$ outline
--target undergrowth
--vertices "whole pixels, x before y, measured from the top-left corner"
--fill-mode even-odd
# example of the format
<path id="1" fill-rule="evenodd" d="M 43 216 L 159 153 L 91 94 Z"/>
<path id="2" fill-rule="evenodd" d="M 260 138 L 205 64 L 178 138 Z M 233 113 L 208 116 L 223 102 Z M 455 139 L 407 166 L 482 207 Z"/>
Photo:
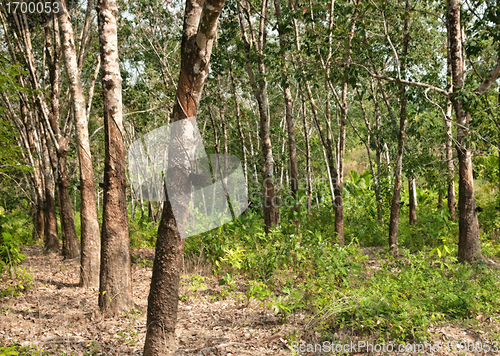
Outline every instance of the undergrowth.
<path id="1" fill-rule="evenodd" d="M 346 195 L 346 247 L 336 244 L 333 226 L 334 215 L 332 210 L 326 208 L 292 213 L 282 210 L 282 222 L 266 236 L 264 232 L 261 216 L 251 211 L 237 220 L 204 234 L 187 239 L 185 250 L 186 258 L 203 259 L 212 265 L 213 271 L 225 288 L 222 297 L 233 295 L 244 304 L 254 299 L 274 311 L 285 322 L 299 312 L 312 316 L 308 323 L 312 330 L 319 331 L 325 339 L 334 339 L 340 330 L 349 330 L 352 335 L 398 342 L 428 341 L 430 337 L 429 327 L 453 323 L 477 324 L 476 319 L 496 319 L 500 314 L 500 282 L 497 269 L 484 264 L 464 265 L 457 263 L 457 247 L 458 223 L 450 220 L 446 208 L 437 208 L 437 194 L 418 189 L 419 207 L 417 224 L 411 227 L 405 219 L 408 207 L 401 208 L 399 256 L 395 257 L 384 247 L 386 243 L 387 225 L 378 221 L 373 195 L 369 190 L 369 180 L 358 177 L 357 181 L 346 185 L 350 193 Z M 488 236 L 483 236 L 483 251 L 486 257 L 500 256 L 500 246 Z M 246 291 L 241 294 L 235 286 L 235 279 L 246 281 Z M 384 221 L 388 221 L 388 212 L 384 212 Z M 293 222 L 299 219 L 300 228 Z M 483 230 L 492 228 L 482 224 Z"/>

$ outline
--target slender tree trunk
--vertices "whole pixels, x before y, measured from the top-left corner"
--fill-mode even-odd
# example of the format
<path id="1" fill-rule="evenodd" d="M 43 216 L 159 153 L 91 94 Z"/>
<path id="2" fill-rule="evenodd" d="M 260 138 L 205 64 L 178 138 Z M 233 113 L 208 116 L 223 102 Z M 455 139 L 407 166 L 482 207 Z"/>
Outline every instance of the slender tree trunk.
<path id="1" fill-rule="evenodd" d="M 406 90 L 405 86 L 402 86 L 400 92 L 400 116 L 398 140 L 398 147 L 394 179 L 393 196 L 391 202 L 391 208 L 389 230 L 389 246 L 391 250 L 396 251 L 398 247 L 398 232 L 400 208 L 400 196 L 402 181 L 402 167 L 406 132 L 407 118 L 406 106 L 407 106 Z M 404 76 L 406 72 L 406 59 L 410 37 L 409 30 L 411 4 L 411 0 L 406 0 L 403 46 L 402 51 L 400 69 L 401 76 Z"/>
<path id="2" fill-rule="evenodd" d="M 339 174 L 335 165 L 336 162 L 339 163 L 340 156 L 336 157 L 334 153 L 334 147 L 336 146 L 331 133 L 330 120 L 330 112 L 329 99 L 328 97 L 326 105 L 327 116 L 326 120 L 327 131 L 325 136 L 319 117 L 317 107 L 307 78 L 304 82 L 305 89 L 310 103 L 314 121 L 327 156 L 328 166 L 331 175 L 330 180 L 334 188 L 334 192 L 332 198 L 335 214 L 335 231 L 337 239 L 337 243 L 344 244 L 343 210 L 342 191 L 342 182 L 339 183 Z M 344 64 L 348 67 L 350 63 L 350 44 L 354 30 L 358 7 L 356 3 L 355 13 L 348 38 L 348 42 L 344 58 Z M 300 53 L 301 48 L 298 23 L 296 19 L 293 19 L 296 46 L 299 52 L 297 58 L 300 66 L 302 61 Z M 328 63 L 325 64 L 326 69 L 325 78 L 328 83 L 329 74 L 328 68 Z M 296 10 L 296 5 L 290 0 L 289 4 L 292 9 Z M 331 18 L 333 15 L 333 6 L 334 2 L 332 1 L 330 6 Z M 306 75 L 304 69 L 300 68 L 301 72 L 306 79 Z"/>
<path id="3" fill-rule="evenodd" d="M 46 46 L 46 53 L 48 60 L 51 90 L 51 111 L 49 115 L 50 126 L 54 134 L 56 156 L 53 160 L 57 163 L 58 175 L 56 182 L 58 190 L 60 219 L 63 238 L 63 244 L 62 253 L 64 257 L 71 259 L 77 257 L 80 253 L 80 249 L 76 233 L 69 189 L 69 178 L 67 168 L 68 138 L 60 131 L 60 102 L 59 98 L 60 92 L 60 73 L 59 68 L 61 53 L 58 22 L 55 18 L 52 22 L 48 22 L 45 26 Z M 52 36 L 51 25 L 53 23 L 54 43 L 52 43 Z"/>
<path id="4" fill-rule="evenodd" d="M 500 125 L 497 124 L 497 134 L 498 140 L 497 147 L 498 161 L 499 159 L 498 165 L 499 171 L 500 173 Z M 497 203 L 498 209 L 500 213 L 500 203 Z M 500 174 L 499 176 L 499 188 L 500 186 Z M 500 103 L 500 99 L 499 97 L 499 101 Z"/>
<path id="5" fill-rule="evenodd" d="M 262 159 L 263 165 L 262 169 L 263 189 L 264 194 L 263 205 L 263 211 L 266 233 L 268 233 L 273 225 L 277 224 L 279 220 L 279 212 L 277 208 L 276 195 L 274 184 L 274 162 L 270 132 L 270 128 L 269 105 L 267 95 L 266 66 L 264 62 L 265 42 L 266 33 L 265 26 L 267 19 L 268 0 L 263 0 L 261 9 L 258 36 L 258 40 L 252 25 L 252 19 L 249 8 L 242 9 L 238 2 L 239 19 L 245 51 L 246 61 L 246 66 L 254 96 L 258 104 L 260 121 L 259 124 L 259 135 L 262 145 Z M 256 78 L 252 65 L 252 52 L 256 52 L 257 56 L 258 78 Z M 246 11 L 246 20 L 248 24 L 246 27 L 243 12 Z"/>
<path id="6" fill-rule="evenodd" d="M 81 236 L 80 287 L 98 288 L 99 284 L 100 256 L 100 233 L 97 213 L 93 166 L 89 140 L 88 125 L 88 119 L 85 96 L 83 92 L 78 66 L 74 33 L 70 18 L 64 3 L 63 4 L 63 13 L 59 19 L 62 37 L 62 45 L 66 70 L 69 80 L 73 103 L 76 126 L 80 175 L 80 185 L 81 203 L 80 207 L 81 229 Z M 92 96 L 92 92 L 89 96 L 89 104 Z M 91 83 L 95 82 L 95 75 Z M 90 91 L 93 92 L 93 84 Z M 87 6 L 91 6 L 90 2 Z"/>
<path id="7" fill-rule="evenodd" d="M 455 184 L 454 180 L 455 172 L 453 156 L 453 146 L 452 139 L 453 135 L 452 128 L 452 104 L 448 98 L 447 103 L 447 107 L 445 121 L 447 137 L 445 147 L 446 154 L 447 170 L 447 204 L 450 215 L 450 220 L 456 220 L 455 206 L 456 202 L 455 191 Z"/>
<path id="8" fill-rule="evenodd" d="M 368 132 L 367 143 L 366 147 L 370 165 L 372 176 L 374 183 L 374 188 L 377 207 L 377 216 L 379 221 L 382 222 L 384 221 L 383 212 L 383 202 L 382 197 L 381 186 L 379 181 L 380 173 L 381 158 L 379 142 L 378 133 L 379 121 L 380 120 L 377 110 L 375 113 L 375 117 L 377 132 L 372 136 L 371 133 L 371 126 L 369 121 L 366 115 L 366 111 L 362 105 L 362 107 L 365 119 L 365 124 L 367 128 Z M 375 168 L 372 160 L 370 150 L 370 143 L 372 137 L 374 144 L 376 148 L 376 161 Z M 374 98 L 374 102 L 378 99 Z"/>
<path id="9" fill-rule="evenodd" d="M 234 77 L 232 69 L 232 65 L 230 62 L 229 71 L 231 81 L 231 85 L 232 93 L 235 103 L 235 112 L 237 121 L 238 131 L 239 133 L 242 152 L 243 162 L 243 167 L 246 185 L 248 188 L 248 169 L 247 154 L 245 144 L 245 138 L 241 122 L 241 114 L 238 97 L 237 98 L 236 87 Z"/>
<path id="10" fill-rule="evenodd" d="M 27 161 L 33 169 L 33 179 L 35 202 L 36 202 L 34 216 L 34 234 L 36 238 L 44 241 L 45 225 L 45 213 L 44 209 L 45 203 L 45 190 L 44 177 L 41 165 L 41 145 L 39 137 L 35 130 L 32 119 L 33 113 L 28 110 L 28 98 L 25 93 L 19 92 L 19 103 L 22 121 L 16 118 L 13 109 L 8 101 L 8 96 L 4 93 L 4 97 L 7 101 L 9 109 L 12 113 L 13 119 L 26 149 L 28 159 Z M 18 82 L 24 87 L 22 78 L 18 77 Z M 34 157 L 34 153 L 38 153 L 38 157 Z M 38 142 L 35 143 L 35 137 Z"/>
<path id="11" fill-rule="evenodd" d="M 363 114 L 365 125 L 367 129 L 367 136 L 364 140 L 361 135 L 357 129 L 349 119 L 350 123 L 358 137 L 362 141 L 365 146 L 369 163 L 370 169 L 374 183 L 374 189 L 376 201 L 377 209 L 377 216 L 379 221 L 383 221 L 381 191 L 377 173 L 374 166 L 370 148 L 371 136 L 371 127 L 362 98 L 360 98 L 360 104 Z"/>
<path id="12" fill-rule="evenodd" d="M 438 194 L 438 203 L 437 207 L 438 209 L 442 209 L 443 207 L 443 191 L 441 187 L 439 187 Z"/>
<path id="13" fill-rule="evenodd" d="M 338 173 L 335 164 L 336 160 L 333 148 L 335 144 L 332 139 L 330 132 L 327 126 L 327 133 L 325 134 L 320 122 L 317 108 L 309 83 L 305 83 L 309 101 L 313 115 L 313 118 L 319 135 L 326 152 L 327 167 L 330 174 L 330 184 L 333 186 L 332 203 L 334 207 L 335 214 L 337 214 L 337 206 L 342 204 L 342 196 L 340 192 L 340 186 L 337 181 Z M 343 222 L 343 218 L 339 219 L 335 218 L 335 230 L 337 237 L 337 243 L 344 244 L 343 225 L 338 222 Z M 329 106 L 327 106 L 327 116 L 328 114 L 328 110 Z M 337 230 L 341 227 L 341 230 Z"/>
<path id="14" fill-rule="evenodd" d="M 120 73 L 118 50 L 117 29 L 118 10 L 116 0 L 98 0 L 96 4 L 98 17 L 102 80 L 105 141 L 105 154 L 102 231 L 101 240 L 101 258 L 99 300 L 99 308 L 103 313 L 111 315 L 118 315 L 133 306 L 132 299 L 131 274 L 126 196 L 125 153 L 122 117 L 122 94 L 121 89 L 122 81 Z"/>
<path id="15" fill-rule="evenodd" d="M 306 173 L 307 195 L 307 209 L 309 213 L 311 209 L 312 199 L 312 193 L 311 170 L 311 161 L 310 144 L 308 128 L 306 116 L 306 104 L 302 88 L 299 82 L 299 88 L 301 100 L 301 114 L 302 118 L 304 139 L 306 152 L 305 151 L 306 159 Z"/>
<path id="16" fill-rule="evenodd" d="M 182 265 L 184 242 L 180 237 L 179 228 L 185 227 L 187 219 L 187 212 L 181 216 L 174 216 L 169 198 L 165 201 L 157 237 L 155 258 L 148 302 L 147 324 L 147 331 L 144 349 L 144 356 L 172 356 L 176 350 L 175 327 L 177 319 L 179 282 Z M 224 1 L 220 0 L 187 0 L 186 2 L 181 52 L 181 69 L 173 112 L 173 122 L 189 118 L 192 124 L 196 125 L 195 117 L 197 113 L 202 91 L 208 74 L 211 51 L 217 28 L 217 23 Z M 178 193 L 191 189 L 188 173 L 177 164 L 173 164 L 167 175 L 173 190 Z M 187 159 L 186 150 L 178 145 L 169 145 L 169 163 L 173 162 L 173 157 L 178 158 L 184 157 L 183 162 Z M 190 142 L 186 132 L 177 132 L 182 142 Z"/>
<path id="17" fill-rule="evenodd" d="M 69 182 L 70 178 L 67 171 L 66 153 L 68 149 L 64 148 L 64 152 L 60 150 L 58 155 L 59 171 L 59 178 L 57 182 L 59 200 L 60 204 L 59 208 L 61 225 L 63 236 L 63 256 L 68 259 L 72 259 L 78 257 L 80 254 L 80 248 L 77 237 L 76 232 L 69 188 Z"/>
<path id="18" fill-rule="evenodd" d="M 293 108 L 293 101 L 290 88 L 288 69 L 289 54 L 286 48 L 286 43 L 287 39 L 286 34 L 286 24 L 282 18 L 281 7 L 280 0 L 274 0 L 275 11 L 278 24 L 278 30 L 280 42 L 280 47 L 283 54 L 281 77 L 281 82 L 283 89 L 288 140 L 289 169 L 290 175 L 290 187 L 293 199 L 295 200 L 295 204 L 291 207 L 292 211 L 300 208 L 298 204 L 298 168 L 296 148 L 295 131 Z"/>
<path id="19" fill-rule="evenodd" d="M 44 173 L 45 189 L 45 195 L 44 214 L 45 218 L 44 229 L 45 242 L 44 249 L 45 252 L 60 252 L 57 221 L 55 198 L 55 182 L 49 156 L 46 139 L 45 139 L 44 135 L 40 135 L 42 154 L 42 161 Z"/>
<path id="20" fill-rule="evenodd" d="M 43 197 L 44 196 L 37 196 L 36 204 L 35 208 L 34 223 L 35 228 L 34 232 L 36 239 L 39 239 L 43 241 L 44 237 L 45 223 L 44 204 L 45 204 Z"/>
<path id="21" fill-rule="evenodd" d="M 154 212 L 153 203 L 150 199 L 148 202 L 148 218 L 150 222 L 154 222 L 155 220 Z M 148 195 L 151 197 L 151 191 Z"/>
<path id="22" fill-rule="evenodd" d="M 411 227 L 417 223 L 417 214 L 416 210 L 417 206 L 417 200 L 416 189 L 415 178 L 411 177 L 408 178 L 409 200 L 409 223 Z"/>
<path id="23" fill-rule="evenodd" d="M 479 238 L 479 227 L 477 218 L 472 165 L 472 156 L 471 149 L 467 141 L 470 135 L 469 127 L 470 113 L 465 111 L 462 99 L 457 98 L 457 91 L 464 86 L 466 73 L 461 22 L 461 0 L 447 0 L 447 24 L 449 48 L 449 58 L 451 65 L 453 92 L 451 98 L 455 111 L 457 123 L 457 142 L 456 147 L 459 164 L 459 199 L 458 203 L 459 215 L 459 236 L 458 257 L 460 262 L 472 262 L 483 258 Z"/>
<path id="24" fill-rule="evenodd" d="M 254 146 L 252 136 L 252 131 L 250 127 L 248 120 L 247 122 L 248 132 L 248 136 L 250 147 L 250 158 L 253 163 L 252 162 L 253 174 L 253 178 L 256 184 L 258 184 L 258 172 L 256 163 Z"/>
<path id="25" fill-rule="evenodd" d="M 353 6 L 355 6 L 351 21 L 349 33 L 346 44 L 344 57 L 342 89 L 340 101 L 340 118 L 338 147 L 337 174 L 337 180 L 335 188 L 336 192 L 335 201 L 335 230 L 337 234 L 337 238 L 340 244 L 344 244 L 344 220 L 343 197 L 343 185 L 344 163 L 346 140 L 346 130 L 348 110 L 347 92 L 348 86 L 349 70 L 351 62 L 351 52 L 352 40 L 354 36 L 355 27 L 358 19 L 360 1 L 356 1 Z"/>
<path id="26" fill-rule="evenodd" d="M 286 114 L 287 125 L 288 145 L 288 150 L 290 165 L 290 187 L 293 197 L 296 202 L 293 208 L 294 210 L 298 210 L 301 208 L 298 204 L 298 182 L 299 184 L 298 169 L 297 154 L 295 134 L 295 127 L 293 113 L 293 105 L 292 98 L 289 87 L 285 89 L 285 106 L 288 107 Z"/>

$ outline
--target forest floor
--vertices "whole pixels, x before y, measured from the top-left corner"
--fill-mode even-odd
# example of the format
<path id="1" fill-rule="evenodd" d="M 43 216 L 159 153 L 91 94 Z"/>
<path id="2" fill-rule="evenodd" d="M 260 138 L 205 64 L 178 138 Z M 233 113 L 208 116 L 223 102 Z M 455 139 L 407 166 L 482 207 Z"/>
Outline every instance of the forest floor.
<path id="1" fill-rule="evenodd" d="M 20 295 L 0 298 L 0 341 L 7 345 L 16 343 L 57 355 L 141 355 L 145 338 L 146 324 L 147 298 L 152 271 L 148 260 L 152 260 L 153 251 L 145 249 L 134 251 L 137 263 L 132 266 L 134 309 L 120 317 L 103 318 L 98 311 L 97 300 L 97 290 L 85 290 L 77 287 L 79 276 L 79 260 L 65 261 L 58 255 L 43 255 L 41 247 L 34 246 L 25 248 L 26 259 L 22 264 L 33 278 L 32 287 Z M 313 336 L 307 343 L 313 342 L 315 333 L 307 329 L 308 315 L 296 314 L 285 323 L 269 309 L 254 301 L 247 303 L 237 298 L 238 292 L 225 295 L 223 287 L 219 286 L 217 278 L 209 273 L 209 267 L 201 268 L 183 276 L 181 285 L 177 333 L 179 349 L 175 355 L 291 355 L 290 347 L 286 337 L 295 331 L 306 332 Z M 432 330 L 433 342 L 461 341 L 482 341 L 486 335 L 461 327 L 449 325 Z M 425 353 L 435 355 L 451 355 L 441 348 L 440 352 Z M 350 355 L 373 355 L 377 353 L 351 353 Z M 484 355 L 493 354 L 481 352 L 473 355 Z M 418 353 L 398 353 L 398 355 L 409 355 Z M 5 280 L 0 288 L 5 289 Z M 352 339 L 353 335 L 343 335 Z M 463 352 L 455 354 L 467 355 Z M 305 353 L 311 355 L 321 353 Z"/>
<path id="2" fill-rule="evenodd" d="M 57 354 L 90 355 L 141 355 L 145 340 L 147 300 L 152 272 L 151 268 L 142 263 L 132 265 L 134 309 L 120 317 L 103 318 L 98 311 L 97 298 L 98 291 L 78 288 L 79 274 L 79 260 L 63 261 L 61 257 L 54 254 L 43 256 L 41 247 L 34 246 L 25 248 L 26 258 L 22 265 L 33 276 L 32 288 L 18 296 L 0 298 L 0 340 L 7 344 L 16 343 Z M 197 283 L 189 283 L 189 274 L 182 279 L 180 295 L 187 301 L 179 301 L 179 311 L 177 328 L 179 355 L 271 355 L 290 354 L 283 340 L 285 334 L 299 327 L 305 316 L 297 316 L 295 324 L 285 324 L 268 309 L 253 302 L 243 305 L 230 298 L 224 299 L 219 297 L 222 289 L 215 277 L 206 273 L 201 282 L 196 278 Z M 153 250 L 142 249 L 135 254 L 152 260 Z"/>

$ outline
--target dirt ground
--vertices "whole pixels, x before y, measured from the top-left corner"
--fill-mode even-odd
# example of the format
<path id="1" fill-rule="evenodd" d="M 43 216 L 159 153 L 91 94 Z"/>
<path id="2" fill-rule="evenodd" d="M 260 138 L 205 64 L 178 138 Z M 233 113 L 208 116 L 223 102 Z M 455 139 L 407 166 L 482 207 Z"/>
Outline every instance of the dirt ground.
<path id="1" fill-rule="evenodd" d="M 140 262 L 144 258 L 152 259 L 153 251 L 144 249 L 134 252 L 135 260 L 139 262 L 132 266 L 133 294 L 136 307 L 120 317 L 105 318 L 98 312 L 97 299 L 97 290 L 85 290 L 77 287 L 79 266 L 79 260 L 65 261 L 58 255 L 43 255 L 41 247 L 34 246 L 25 248 L 26 259 L 22 264 L 33 277 L 32 288 L 16 297 L 11 296 L 0 299 L 0 339 L 5 344 L 19 343 L 58 355 L 142 355 L 146 329 L 147 298 L 152 271 L 148 264 Z M 216 278 L 199 270 L 202 280 L 193 277 L 194 273 L 188 273 L 182 278 L 181 293 L 182 299 L 179 303 L 179 318 L 177 326 L 178 348 L 176 355 L 256 355 L 290 355 L 291 351 L 285 337 L 297 330 L 303 335 L 310 334 L 306 343 L 314 342 L 314 331 L 307 330 L 309 316 L 299 314 L 289 318 L 286 324 L 269 309 L 253 301 L 247 304 L 236 298 L 238 291 L 224 298 L 223 291 Z M 487 340 L 488 334 L 479 334 L 465 328 L 447 326 L 431 330 L 434 342 L 462 341 L 483 342 Z M 495 353 L 480 352 L 476 353 L 448 352 L 442 346 L 439 351 L 423 355 L 491 355 Z M 367 353 L 359 352 L 350 352 L 351 356 L 388 354 L 395 355 L 418 355 L 416 352 Z M 323 355 L 319 352 L 306 352 L 305 355 Z M 353 339 L 353 335 L 345 334 L 338 337 Z M 0 288 L 5 290 L 7 281 L 3 281 Z"/>
<path id="2" fill-rule="evenodd" d="M 76 286 L 79 280 L 79 260 L 65 261 L 58 255 L 43 255 L 41 247 L 27 247 L 24 252 L 27 256 L 23 264 L 33 277 L 32 288 L 20 296 L 1 298 L 0 339 L 7 343 L 18 343 L 24 346 L 34 346 L 39 350 L 52 351 L 56 354 L 91 355 L 141 355 L 145 339 L 147 299 L 152 270 L 140 263 L 132 266 L 133 286 L 133 297 L 137 307 L 121 317 L 103 318 L 98 311 L 97 300 L 97 290 L 85 290 Z M 295 325 L 282 325 L 280 319 L 269 310 L 257 304 L 251 303 L 247 306 L 230 299 L 220 298 L 221 288 L 214 277 L 209 277 L 200 283 L 204 285 L 196 290 L 184 277 L 180 294 L 188 298 L 179 302 L 179 318 L 177 326 L 178 344 L 177 355 L 275 355 L 290 354 L 284 342 L 284 335 L 300 325 L 301 317 L 296 318 Z M 140 251 L 139 256 L 148 252 Z"/>

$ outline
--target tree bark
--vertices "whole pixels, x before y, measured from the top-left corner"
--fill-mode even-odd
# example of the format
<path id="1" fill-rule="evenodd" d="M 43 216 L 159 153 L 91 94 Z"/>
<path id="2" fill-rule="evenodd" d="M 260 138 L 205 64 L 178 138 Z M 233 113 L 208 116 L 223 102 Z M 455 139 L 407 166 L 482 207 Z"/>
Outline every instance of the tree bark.
<path id="1" fill-rule="evenodd" d="M 405 86 L 402 86 L 400 92 L 400 116 L 398 140 L 398 147 L 395 170 L 393 194 L 391 202 L 391 207 L 389 229 L 389 248 L 394 251 L 396 251 L 398 247 L 398 233 L 400 206 L 400 196 L 402 181 L 402 168 L 405 138 L 406 134 L 407 116 L 406 107 L 407 105 L 406 90 Z M 408 51 L 408 46 L 410 38 L 409 29 L 410 20 L 411 0 L 406 0 L 405 16 L 403 42 L 400 69 L 401 76 L 404 76 L 406 69 L 406 58 Z"/>
<path id="2" fill-rule="evenodd" d="M 452 105 L 451 101 L 447 98 L 447 107 L 445 119 L 445 122 L 447 137 L 445 146 L 447 167 L 447 205 L 450 216 L 450 220 L 454 221 L 456 219 L 455 206 L 456 203 L 454 178 L 455 172 L 454 164 L 453 159 L 453 146 L 452 139 L 453 135 L 452 128 Z"/>
<path id="3" fill-rule="evenodd" d="M 57 219 L 55 201 L 55 182 L 49 156 L 46 139 L 44 135 L 40 135 L 42 154 L 42 161 L 44 173 L 45 189 L 45 196 L 44 213 L 45 217 L 44 230 L 45 241 L 44 248 L 45 253 L 52 252 L 60 253 L 60 249 L 58 233 Z"/>
<path id="4" fill-rule="evenodd" d="M 85 97 L 81 81 L 76 52 L 74 32 L 70 18 L 64 2 L 62 2 L 63 12 L 59 19 L 62 38 L 62 45 L 66 69 L 70 84 L 76 125 L 79 165 L 80 169 L 80 184 L 81 204 L 80 208 L 81 226 L 81 236 L 80 287 L 97 288 L 99 284 L 100 256 L 100 233 L 97 212 L 93 170 L 88 131 L 88 120 Z"/>
<path id="5" fill-rule="evenodd" d="M 470 117 L 470 113 L 466 112 L 464 108 L 463 100 L 458 98 L 458 91 L 464 86 L 466 73 L 461 22 L 461 0 L 447 0 L 447 23 L 449 50 L 449 58 L 451 66 L 453 93 L 450 98 L 453 104 L 455 111 L 457 124 L 457 142 L 456 147 L 459 164 L 459 199 L 458 203 L 459 215 L 459 235 L 458 258 L 460 262 L 472 262 L 483 258 L 479 238 L 479 228 L 476 210 L 476 202 L 474 188 L 472 164 L 472 156 L 471 149 L 467 141 L 470 135 L 469 127 Z"/>
<path id="6" fill-rule="evenodd" d="M 99 307 L 102 312 L 109 315 L 118 315 L 132 307 L 131 268 L 130 263 L 128 221 L 126 198 L 125 153 L 122 116 L 122 94 L 121 90 L 122 82 L 119 64 L 117 33 L 117 24 L 118 12 L 116 0 L 98 0 L 96 4 L 98 18 L 103 98 L 103 104 L 105 139 L 105 156 L 102 229 L 101 236 L 101 258 L 99 300 Z"/>
<path id="7" fill-rule="evenodd" d="M 66 157 L 67 153 L 67 148 L 60 145 L 60 149 L 58 154 L 59 172 L 57 183 L 59 202 L 59 209 L 62 233 L 63 233 L 63 256 L 67 259 L 72 259 L 78 257 L 80 254 L 80 246 L 77 238 L 75 226 L 69 186 L 70 177 L 67 171 L 67 161 Z"/>
<path id="8" fill-rule="evenodd" d="M 42 196 L 38 196 L 37 198 L 34 216 L 34 225 L 35 229 L 34 230 L 35 238 L 43 241 L 44 239 L 45 220 L 44 207 L 44 201 L 42 198 Z"/>
<path id="9" fill-rule="evenodd" d="M 53 160 L 57 163 L 58 176 L 56 182 L 58 193 L 60 219 L 63 238 L 63 244 L 62 253 L 65 258 L 73 259 L 80 254 L 80 249 L 76 233 L 69 189 L 69 182 L 70 178 L 67 171 L 67 155 L 69 147 L 68 137 L 61 132 L 60 127 L 60 101 L 59 97 L 60 93 L 60 73 L 59 68 L 61 52 L 58 23 L 58 19 L 54 19 L 53 21 L 46 24 L 45 29 L 46 52 L 49 68 L 51 91 L 51 111 L 49 115 L 50 128 L 46 131 L 52 130 L 55 147 L 55 151 L 56 155 Z M 54 42 L 52 44 L 52 39 L 51 23 L 53 24 Z"/>
<path id="10" fill-rule="evenodd" d="M 409 223 L 411 227 L 417 223 L 417 214 L 416 210 L 417 206 L 416 185 L 414 177 L 410 177 L 408 178 L 409 200 Z"/>
<path id="11" fill-rule="evenodd" d="M 167 195 L 163 210 L 157 237 L 155 258 L 148 302 L 147 324 L 147 331 L 144 349 L 144 356 L 172 356 L 176 350 L 175 327 L 177 319 L 179 282 L 182 265 L 184 242 L 180 237 L 179 226 L 185 226 L 187 219 L 187 208 L 185 216 L 174 216 L 170 200 Z M 224 0 L 187 0 L 186 3 L 181 51 L 181 69 L 173 112 L 173 121 L 177 121 L 190 118 L 192 125 L 196 125 L 195 117 L 197 113 L 202 91 L 208 74 L 210 57 L 213 43 L 216 33 L 218 19 L 224 3 Z M 184 192 L 191 189 L 188 177 L 189 173 L 175 165 L 167 174 L 167 180 L 177 183 L 172 185 L 172 190 Z M 178 145 L 170 145 L 169 150 L 169 164 L 173 156 L 188 159 Z M 183 139 L 186 133 L 178 132 L 177 135 Z"/>

